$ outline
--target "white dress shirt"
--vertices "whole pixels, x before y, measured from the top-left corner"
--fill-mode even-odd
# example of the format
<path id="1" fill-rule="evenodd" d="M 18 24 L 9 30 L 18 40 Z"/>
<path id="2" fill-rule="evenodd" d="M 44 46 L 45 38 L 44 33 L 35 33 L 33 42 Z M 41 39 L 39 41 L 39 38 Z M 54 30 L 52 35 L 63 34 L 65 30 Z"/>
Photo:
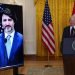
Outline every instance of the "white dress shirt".
<path id="1" fill-rule="evenodd" d="M 11 36 L 10 40 L 11 42 L 11 46 L 9 51 L 7 51 L 8 53 L 8 58 L 9 58 L 12 46 L 13 42 L 14 34 L 15 34 L 15 30 L 10 34 L 5 33 L 5 37 L 6 39 L 9 34 Z M 7 43 L 7 42 L 6 41 L 6 43 Z M 5 43 L 5 45 L 6 45 L 6 44 Z"/>
<path id="2" fill-rule="evenodd" d="M 72 27 L 74 27 L 75 30 L 75 26 L 71 26 L 70 27 L 70 35 L 71 33 Z"/>

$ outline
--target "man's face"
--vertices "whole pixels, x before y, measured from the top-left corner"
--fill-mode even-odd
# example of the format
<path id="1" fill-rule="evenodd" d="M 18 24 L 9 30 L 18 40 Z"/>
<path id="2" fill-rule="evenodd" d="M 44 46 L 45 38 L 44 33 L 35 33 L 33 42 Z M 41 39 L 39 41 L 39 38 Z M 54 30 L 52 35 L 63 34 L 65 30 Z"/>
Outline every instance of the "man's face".
<path id="1" fill-rule="evenodd" d="M 2 17 L 2 27 L 3 27 L 5 32 L 12 32 L 14 29 L 14 20 L 10 17 L 7 15 L 3 14 Z"/>
<path id="2" fill-rule="evenodd" d="M 75 26 L 75 15 L 73 15 L 70 20 L 70 25 Z"/>

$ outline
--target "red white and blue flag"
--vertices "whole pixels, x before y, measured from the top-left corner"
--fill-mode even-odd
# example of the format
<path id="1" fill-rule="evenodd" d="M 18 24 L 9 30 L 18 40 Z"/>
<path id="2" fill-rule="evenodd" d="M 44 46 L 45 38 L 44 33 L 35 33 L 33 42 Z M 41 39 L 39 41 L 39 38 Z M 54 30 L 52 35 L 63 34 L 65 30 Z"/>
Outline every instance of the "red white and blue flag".
<path id="1" fill-rule="evenodd" d="M 45 43 L 45 45 L 51 54 L 54 54 L 55 52 L 55 46 L 54 33 L 52 22 L 50 11 L 48 4 L 48 0 L 46 0 L 44 11 L 42 25 L 42 40 L 44 45 Z"/>

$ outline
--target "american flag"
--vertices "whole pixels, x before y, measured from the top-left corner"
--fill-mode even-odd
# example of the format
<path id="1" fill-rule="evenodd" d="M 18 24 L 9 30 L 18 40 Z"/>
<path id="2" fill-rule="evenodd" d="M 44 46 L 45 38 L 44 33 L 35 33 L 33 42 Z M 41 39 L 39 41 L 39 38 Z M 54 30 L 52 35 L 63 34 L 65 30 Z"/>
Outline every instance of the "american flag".
<path id="1" fill-rule="evenodd" d="M 48 0 L 46 0 L 44 12 L 43 16 L 42 27 L 42 40 L 44 44 L 50 52 L 52 54 L 56 53 L 55 52 L 55 47 L 54 34 L 52 22 L 51 16 L 48 4 Z"/>

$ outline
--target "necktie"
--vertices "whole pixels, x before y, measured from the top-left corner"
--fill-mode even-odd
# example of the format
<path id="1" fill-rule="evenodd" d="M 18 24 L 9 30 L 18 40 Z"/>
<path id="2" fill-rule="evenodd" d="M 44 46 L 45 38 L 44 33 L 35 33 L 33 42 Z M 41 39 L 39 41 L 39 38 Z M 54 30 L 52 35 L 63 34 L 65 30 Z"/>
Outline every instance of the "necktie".
<path id="1" fill-rule="evenodd" d="M 74 38 L 75 35 L 75 31 L 74 27 L 72 27 L 71 34 Z"/>
<path id="2" fill-rule="evenodd" d="M 10 40 L 11 36 L 9 34 L 6 39 L 7 39 L 6 45 L 6 49 L 8 57 L 8 59 L 9 59 L 11 48 L 11 41 Z"/>

